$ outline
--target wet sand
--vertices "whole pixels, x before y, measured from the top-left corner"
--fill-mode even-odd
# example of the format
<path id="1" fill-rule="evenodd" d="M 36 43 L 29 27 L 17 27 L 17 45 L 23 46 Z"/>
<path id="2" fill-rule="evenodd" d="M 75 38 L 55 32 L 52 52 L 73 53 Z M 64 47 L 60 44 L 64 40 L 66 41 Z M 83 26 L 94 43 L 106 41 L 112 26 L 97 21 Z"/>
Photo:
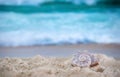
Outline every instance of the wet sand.
<path id="1" fill-rule="evenodd" d="M 90 52 L 96 53 L 100 53 L 120 59 L 120 44 L 81 44 L 79 45 L 56 45 L 40 46 L 29 46 L 23 47 L 25 46 L 21 47 L 23 46 L 19 47 L 0 47 L 0 57 L 30 57 L 38 55 L 47 56 L 62 57 L 67 57 L 71 56 L 75 53 L 79 51 L 88 50 Z"/>

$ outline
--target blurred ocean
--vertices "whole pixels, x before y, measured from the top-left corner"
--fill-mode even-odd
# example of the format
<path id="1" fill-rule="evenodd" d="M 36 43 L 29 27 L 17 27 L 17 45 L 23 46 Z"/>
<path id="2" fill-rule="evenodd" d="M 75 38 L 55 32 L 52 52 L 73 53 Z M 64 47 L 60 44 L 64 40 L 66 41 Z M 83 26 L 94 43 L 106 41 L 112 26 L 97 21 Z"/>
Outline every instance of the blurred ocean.
<path id="1" fill-rule="evenodd" d="M 86 9 L 86 7 L 85 6 L 83 10 L 79 9 L 80 6 L 75 6 L 75 8 L 73 8 L 69 7 L 74 5 L 63 4 L 58 6 L 57 3 L 53 3 L 51 4 L 49 6 L 49 4 L 44 5 L 44 7 L 36 6 L 31 6 L 30 5 L 28 10 L 25 8 L 29 6 L 11 6 L 11 7 L 7 6 L 4 6 L 0 7 L 0 46 L 24 46 L 41 45 L 58 44 L 56 45 L 65 44 L 70 44 L 85 43 L 83 44 L 90 43 L 120 43 L 120 8 L 108 8 L 92 7 L 92 9 Z M 32 7 L 37 7 L 36 10 Z M 52 11 L 50 10 L 48 9 L 52 9 Z M 52 6 L 51 5 L 54 5 L 54 7 Z M 67 8 L 62 8 L 65 7 Z"/>

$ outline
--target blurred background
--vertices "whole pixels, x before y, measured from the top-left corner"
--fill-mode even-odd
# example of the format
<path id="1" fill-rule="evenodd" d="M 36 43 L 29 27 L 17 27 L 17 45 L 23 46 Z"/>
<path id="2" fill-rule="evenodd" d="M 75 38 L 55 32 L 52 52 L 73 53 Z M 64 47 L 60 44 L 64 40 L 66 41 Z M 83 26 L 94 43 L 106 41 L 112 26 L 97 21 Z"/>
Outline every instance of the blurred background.
<path id="1" fill-rule="evenodd" d="M 120 42 L 120 0 L 0 0 L 0 46 L 10 46 L 14 47 L 19 46 L 24 46 L 45 45 L 54 45 L 73 44 L 81 44 L 98 43 L 108 44 L 115 43 L 119 44 Z"/>

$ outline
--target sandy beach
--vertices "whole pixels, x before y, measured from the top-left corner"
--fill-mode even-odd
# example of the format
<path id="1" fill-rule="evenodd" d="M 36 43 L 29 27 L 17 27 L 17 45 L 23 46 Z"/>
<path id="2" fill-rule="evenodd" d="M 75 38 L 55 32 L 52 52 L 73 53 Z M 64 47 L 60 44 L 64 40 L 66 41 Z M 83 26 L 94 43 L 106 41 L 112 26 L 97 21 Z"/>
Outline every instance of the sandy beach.
<path id="1" fill-rule="evenodd" d="M 72 59 L 72 57 L 64 58 L 47 57 L 40 56 L 40 55 L 30 58 L 0 58 L 0 77 L 119 77 L 120 75 L 120 60 L 115 60 L 115 59 L 102 54 L 96 54 L 96 56 L 100 59 L 99 64 L 99 65 L 92 67 L 86 67 L 82 68 L 77 66 L 73 66 L 71 65 Z"/>
<path id="2" fill-rule="evenodd" d="M 42 77 L 40 76 L 45 77 L 119 77 L 120 75 L 120 45 L 116 44 L 83 44 L 79 45 L 63 45 L 57 46 L 53 45 L 43 46 L 38 46 L 20 47 L 0 47 L 0 77 Z M 96 56 L 100 59 L 99 64 L 100 65 L 90 68 L 92 67 L 79 68 L 81 67 L 73 67 L 71 64 L 71 62 L 73 55 L 74 54 L 79 51 L 85 51 L 83 50 L 87 50 L 90 52 L 95 53 Z"/>

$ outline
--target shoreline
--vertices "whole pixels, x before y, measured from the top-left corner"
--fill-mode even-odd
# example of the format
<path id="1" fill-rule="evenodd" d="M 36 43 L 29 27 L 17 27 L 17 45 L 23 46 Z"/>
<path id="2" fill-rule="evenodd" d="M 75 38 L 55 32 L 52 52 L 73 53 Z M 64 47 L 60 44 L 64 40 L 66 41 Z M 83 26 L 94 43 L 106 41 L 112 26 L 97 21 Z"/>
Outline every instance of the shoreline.
<path id="1" fill-rule="evenodd" d="M 0 57 L 32 57 L 38 55 L 48 56 L 59 57 L 66 57 L 71 56 L 77 52 L 79 51 L 88 50 L 89 52 L 96 53 L 100 53 L 110 56 L 120 59 L 120 44 L 77 44 L 73 45 L 50 45 L 34 46 L 27 46 L 11 47 L 0 47 Z"/>

